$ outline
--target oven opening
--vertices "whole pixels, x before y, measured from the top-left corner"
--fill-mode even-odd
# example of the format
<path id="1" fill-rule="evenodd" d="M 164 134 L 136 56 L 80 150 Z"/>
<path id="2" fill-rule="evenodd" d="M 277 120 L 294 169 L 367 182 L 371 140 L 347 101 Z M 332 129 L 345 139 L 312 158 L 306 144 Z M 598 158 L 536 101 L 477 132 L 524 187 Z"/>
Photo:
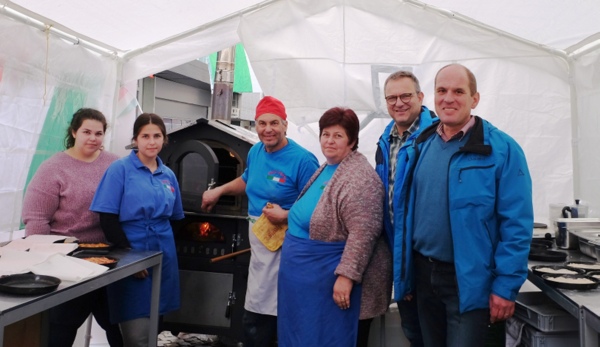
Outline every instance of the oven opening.
<path id="1" fill-rule="evenodd" d="M 207 242 L 225 242 L 225 238 L 223 234 L 218 227 L 208 222 L 190 222 L 185 225 L 180 229 L 178 237 L 182 240 L 190 241 Z"/>
<path id="2" fill-rule="evenodd" d="M 212 148 L 219 162 L 219 173 L 216 184 L 218 186 L 225 184 L 233 180 L 242 174 L 241 166 L 241 162 L 237 159 L 235 154 L 226 148 L 216 147 L 213 143 Z M 239 203 L 239 199 L 234 196 L 224 196 L 219 199 L 219 204 L 223 206 L 235 206 Z"/>
<path id="3" fill-rule="evenodd" d="M 228 146 L 215 141 L 208 140 L 203 142 L 195 140 L 191 140 L 184 143 L 169 159 L 169 164 L 177 176 L 181 191 L 184 210 L 202 213 L 201 207 L 202 195 L 212 184 L 219 186 L 227 183 L 240 176 L 243 172 L 244 163 L 240 155 Z M 242 196 L 237 196 L 222 195 L 212 212 L 224 214 L 230 214 L 234 212 L 238 215 L 242 215 L 246 213 L 247 206 L 243 206 Z"/>

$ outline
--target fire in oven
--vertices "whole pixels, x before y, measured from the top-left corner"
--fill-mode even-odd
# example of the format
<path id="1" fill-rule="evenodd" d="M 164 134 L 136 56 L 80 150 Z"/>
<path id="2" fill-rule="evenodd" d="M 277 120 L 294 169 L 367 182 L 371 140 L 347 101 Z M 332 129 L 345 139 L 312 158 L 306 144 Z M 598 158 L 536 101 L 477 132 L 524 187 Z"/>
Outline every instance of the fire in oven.
<path id="1" fill-rule="evenodd" d="M 256 134 L 220 121 L 208 120 L 199 120 L 197 124 L 169 133 L 169 144 L 160 154 L 162 161 L 176 173 L 180 188 L 186 217 L 178 230 L 174 230 L 179 266 L 181 286 L 181 309 L 165 316 L 163 320 L 163 328 L 175 332 L 187 332 L 225 336 L 239 340 L 243 339 L 242 319 L 248 272 L 250 252 L 242 252 L 236 256 L 222 260 L 217 259 L 232 253 L 249 249 L 247 211 L 247 197 L 222 197 L 210 213 L 204 213 L 200 210 L 202 193 L 214 185 L 222 185 L 241 175 L 245 167 L 247 154 L 252 145 L 258 141 Z"/>

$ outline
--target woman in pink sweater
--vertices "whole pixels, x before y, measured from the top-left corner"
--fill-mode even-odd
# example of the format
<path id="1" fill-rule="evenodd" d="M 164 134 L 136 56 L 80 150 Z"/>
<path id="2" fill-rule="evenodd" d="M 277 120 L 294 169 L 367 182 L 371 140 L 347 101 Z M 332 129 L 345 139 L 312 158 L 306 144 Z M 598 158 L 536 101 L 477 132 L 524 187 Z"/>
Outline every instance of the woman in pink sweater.
<path id="1" fill-rule="evenodd" d="M 103 150 L 102 143 L 107 126 L 106 119 L 100 111 L 88 108 L 81 108 L 73 116 L 65 140 L 66 151 L 57 153 L 41 164 L 27 188 L 24 199 L 22 214 L 26 235 L 40 234 L 70 236 L 76 237 L 81 242 L 91 243 L 106 242 L 100 223 L 99 216 L 88 209 L 100 180 L 109 165 L 119 157 Z M 106 332 L 108 341 L 111 347 L 118 347 L 123 345 L 118 325 L 110 323 L 105 289 L 103 288 L 50 309 L 49 347 L 63 347 L 72 345 L 78 329 L 92 312 L 99 324 Z"/>

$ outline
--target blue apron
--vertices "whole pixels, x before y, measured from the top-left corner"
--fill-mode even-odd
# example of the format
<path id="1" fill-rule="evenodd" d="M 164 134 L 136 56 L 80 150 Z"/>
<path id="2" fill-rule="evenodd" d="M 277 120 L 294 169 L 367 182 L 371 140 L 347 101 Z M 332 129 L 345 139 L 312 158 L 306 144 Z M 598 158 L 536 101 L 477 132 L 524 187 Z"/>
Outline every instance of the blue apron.
<path id="1" fill-rule="evenodd" d="M 328 242 L 299 238 L 287 233 L 282 249 L 278 283 L 278 346 L 283 347 L 303 347 L 308 346 L 331 347 L 354 347 L 356 343 L 360 309 L 361 291 L 361 284 L 354 284 L 350 298 L 351 305 L 349 309 L 343 310 L 336 305 L 333 299 L 333 287 L 337 277 L 334 272 L 340 261 L 346 242 Z"/>
<path id="2" fill-rule="evenodd" d="M 159 251 L 163 252 L 159 310 L 161 315 L 179 308 L 180 304 L 179 274 L 175 244 L 170 224 L 167 219 L 153 219 L 155 220 L 131 222 L 122 224 L 133 249 L 142 250 Z M 111 320 L 114 324 L 138 318 L 149 317 L 150 311 L 152 276 L 152 272 L 149 268 L 149 276 L 144 279 L 140 279 L 130 276 L 107 286 Z"/>

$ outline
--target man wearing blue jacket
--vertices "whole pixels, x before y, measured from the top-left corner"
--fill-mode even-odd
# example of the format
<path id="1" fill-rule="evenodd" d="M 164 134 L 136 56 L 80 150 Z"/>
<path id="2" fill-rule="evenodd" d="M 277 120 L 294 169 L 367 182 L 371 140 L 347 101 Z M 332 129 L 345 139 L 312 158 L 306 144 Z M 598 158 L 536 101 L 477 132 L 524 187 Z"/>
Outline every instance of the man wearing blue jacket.
<path id="1" fill-rule="evenodd" d="M 412 247 L 414 256 L 406 262 L 406 268 L 413 268 L 420 322 L 426 346 L 477 347 L 485 344 L 488 323 L 504 320 L 513 316 L 516 296 L 527 275 L 527 259 L 533 227 L 532 184 L 524 153 L 518 144 L 509 136 L 478 116 L 470 115 L 480 99 L 473 73 L 461 64 L 450 64 L 438 71 L 435 80 L 435 107 L 440 123 L 424 130 L 407 153 L 413 173 L 406 180 L 410 186 L 410 196 L 405 219 L 407 247 Z"/>
<path id="2" fill-rule="evenodd" d="M 406 274 L 402 266 L 403 258 L 412 256 L 411 252 L 403 250 L 403 234 L 400 226 L 403 218 L 404 200 L 400 198 L 400 190 L 408 169 L 407 165 L 406 150 L 414 141 L 423 129 L 427 127 L 437 120 L 434 113 L 422 105 L 423 95 L 417 78 L 413 73 L 401 70 L 393 73 L 385 80 L 384 91 L 388 112 L 392 118 L 379 140 L 376 156 L 376 170 L 382 181 L 386 190 L 384 216 L 384 222 L 385 234 L 393 256 L 393 269 L 394 299 L 397 303 L 401 319 L 401 323 L 405 336 L 410 342 L 412 347 L 423 347 L 423 341 L 420 328 L 414 289 L 406 286 Z"/>

